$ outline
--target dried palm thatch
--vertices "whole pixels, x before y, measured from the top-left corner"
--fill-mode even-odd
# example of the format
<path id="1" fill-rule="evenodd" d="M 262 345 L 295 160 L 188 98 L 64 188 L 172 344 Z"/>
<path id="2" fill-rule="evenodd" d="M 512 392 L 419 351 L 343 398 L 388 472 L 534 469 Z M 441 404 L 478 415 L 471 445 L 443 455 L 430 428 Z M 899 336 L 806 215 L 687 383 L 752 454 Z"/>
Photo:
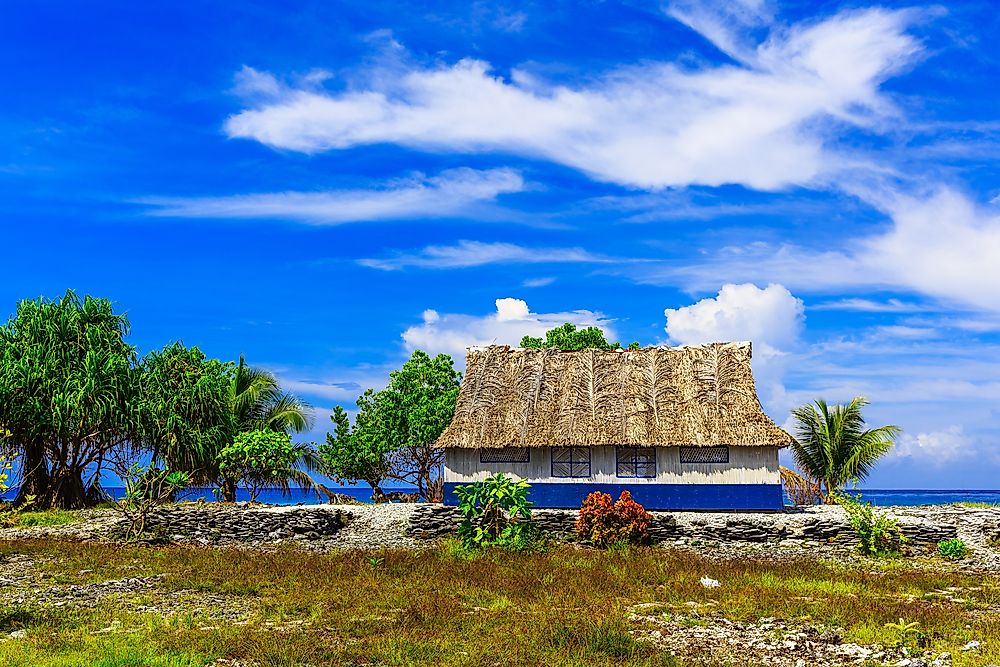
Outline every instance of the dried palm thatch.
<path id="1" fill-rule="evenodd" d="M 792 439 L 761 411 L 750 367 L 751 349 L 750 343 L 717 343 L 698 347 L 651 347 L 638 350 L 586 350 L 566 352 L 550 349 L 515 349 L 503 345 L 468 349 L 466 372 L 452 422 L 439 439 L 438 446 L 472 448 L 612 445 L 707 446 L 725 444 L 741 446 L 787 446 Z"/>

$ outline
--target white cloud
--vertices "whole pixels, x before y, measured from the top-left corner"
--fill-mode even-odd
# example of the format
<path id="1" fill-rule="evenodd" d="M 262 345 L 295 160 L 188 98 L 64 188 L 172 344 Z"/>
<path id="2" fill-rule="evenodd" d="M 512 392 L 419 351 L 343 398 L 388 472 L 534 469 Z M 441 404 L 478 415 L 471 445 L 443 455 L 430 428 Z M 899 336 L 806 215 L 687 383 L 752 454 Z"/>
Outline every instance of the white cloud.
<path id="1" fill-rule="evenodd" d="M 434 177 L 418 176 L 390 182 L 379 188 L 356 190 L 339 190 L 320 192 L 284 192 L 198 198 L 149 198 L 140 202 L 156 206 L 147 214 L 158 216 L 207 218 L 265 218 L 294 220 L 310 224 L 328 225 L 359 221 L 457 216 L 474 214 L 502 194 L 522 191 L 525 185 L 520 174 L 512 169 L 479 170 L 460 168 L 444 171 Z"/>
<path id="2" fill-rule="evenodd" d="M 815 250 L 790 244 L 776 247 L 763 243 L 723 248 L 704 262 L 678 268 L 648 264 L 629 267 L 626 272 L 638 281 L 656 284 L 682 282 L 690 289 L 709 289 L 720 281 L 774 281 L 796 290 L 816 293 L 850 289 L 889 289 L 926 295 L 948 305 L 996 313 L 1000 311 L 1000 261 L 1000 215 L 995 209 L 979 207 L 965 196 L 949 188 L 941 188 L 923 197 L 885 192 L 869 192 L 864 195 L 889 216 L 892 225 L 886 230 L 851 241 L 841 250 Z"/>
<path id="3" fill-rule="evenodd" d="M 921 304 L 906 302 L 893 298 L 883 301 L 860 298 L 846 298 L 833 301 L 828 301 L 809 306 L 809 310 L 824 311 L 828 310 L 837 311 L 869 312 L 876 313 L 908 313 L 931 312 L 937 309 Z"/>
<path id="4" fill-rule="evenodd" d="M 914 458 L 938 467 L 974 453 L 974 449 L 970 445 L 970 438 L 965 435 L 961 426 L 953 425 L 945 430 L 913 435 L 905 433 L 901 435 L 892 451 L 892 455 L 898 458 Z"/>
<path id="5" fill-rule="evenodd" d="M 656 62 L 616 70 L 578 87 L 550 85 L 521 70 L 512 71 L 508 80 L 492 72 L 489 63 L 470 59 L 427 69 L 409 67 L 388 76 L 372 71 L 368 84 L 338 92 L 321 92 L 307 86 L 286 87 L 275 96 L 272 76 L 243 73 L 244 82 L 259 80 L 266 97 L 254 95 L 249 107 L 224 123 L 229 136 L 256 140 L 269 146 L 309 153 L 387 142 L 428 151 L 505 152 L 546 159 L 581 170 L 595 179 L 650 189 L 684 185 L 737 183 L 764 190 L 815 182 L 848 165 L 825 145 L 839 123 L 876 129 L 897 112 L 879 90 L 881 82 L 919 57 L 920 47 L 905 31 L 913 12 L 877 10 L 842 12 L 821 22 L 772 30 L 765 41 L 740 49 L 739 64 L 687 70 L 670 63 Z M 735 50 L 721 23 L 711 25 L 687 12 L 687 22 L 725 50 Z M 761 13 L 761 3 L 743 2 L 746 11 Z"/>
<path id="6" fill-rule="evenodd" d="M 689 345 L 713 342 L 750 340 L 766 353 L 786 349 L 797 342 L 804 320 L 804 306 L 801 300 L 795 297 L 783 285 L 771 284 L 762 289 L 752 284 L 725 284 L 716 297 L 703 299 L 692 305 L 674 309 L 669 307 L 664 311 L 667 321 L 665 329 L 671 340 L 680 344 Z"/>
<path id="7" fill-rule="evenodd" d="M 440 269 L 463 268 L 502 263 L 606 263 L 618 260 L 594 254 L 580 248 L 531 248 L 509 243 L 497 242 L 491 243 L 465 240 L 461 240 L 452 245 L 436 245 L 428 246 L 415 253 L 400 253 L 387 258 L 377 259 L 360 259 L 358 263 L 371 268 L 386 270 L 396 270 L 409 267 Z"/>
<path id="8" fill-rule="evenodd" d="M 420 349 L 432 354 L 443 353 L 450 354 L 459 366 L 464 366 L 466 347 L 496 344 L 518 345 L 523 336 L 543 337 L 546 331 L 567 322 L 583 327 L 596 325 L 604 331 L 608 340 L 616 340 L 613 321 L 599 312 L 585 310 L 551 313 L 532 313 L 524 300 L 511 298 L 496 299 L 496 312 L 482 316 L 459 314 L 441 314 L 434 310 L 425 311 L 422 323 L 406 329 L 402 335 L 405 348 L 409 351 Z"/>
<path id="9" fill-rule="evenodd" d="M 556 277 L 540 277 L 538 278 L 527 279 L 522 282 L 522 286 L 528 288 L 538 288 L 548 286 L 556 281 Z"/>
<path id="10" fill-rule="evenodd" d="M 763 289 L 751 284 L 727 284 L 722 287 L 716 297 L 703 299 L 694 304 L 676 309 L 668 308 L 663 312 L 667 319 L 665 330 L 672 342 L 685 345 L 748 340 L 753 343 L 753 366 L 756 383 L 766 404 L 772 409 L 785 407 L 783 377 L 785 364 L 783 357 L 797 344 L 804 322 L 804 304 L 783 286 L 772 284 Z"/>

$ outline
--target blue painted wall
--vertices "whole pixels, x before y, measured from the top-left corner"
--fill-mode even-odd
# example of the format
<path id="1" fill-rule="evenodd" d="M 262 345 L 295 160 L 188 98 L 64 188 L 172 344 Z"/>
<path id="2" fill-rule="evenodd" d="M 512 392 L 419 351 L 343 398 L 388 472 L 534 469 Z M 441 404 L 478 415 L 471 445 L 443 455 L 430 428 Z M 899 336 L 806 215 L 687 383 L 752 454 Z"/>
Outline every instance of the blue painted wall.
<path id="1" fill-rule="evenodd" d="M 623 490 L 628 490 L 634 499 L 649 510 L 755 510 L 770 511 L 783 509 L 784 504 L 781 484 L 636 484 L 533 483 L 528 497 L 536 508 L 579 508 L 587 495 L 595 491 L 608 492 L 616 501 Z M 453 491 L 459 483 L 444 483 L 444 503 L 450 505 L 457 505 L 457 499 Z"/>

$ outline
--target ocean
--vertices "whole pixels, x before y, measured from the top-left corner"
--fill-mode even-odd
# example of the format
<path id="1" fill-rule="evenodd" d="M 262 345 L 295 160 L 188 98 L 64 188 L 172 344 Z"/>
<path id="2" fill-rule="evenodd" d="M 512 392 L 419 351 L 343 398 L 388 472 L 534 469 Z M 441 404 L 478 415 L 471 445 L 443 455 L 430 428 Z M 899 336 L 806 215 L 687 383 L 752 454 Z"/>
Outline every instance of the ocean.
<path id="1" fill-rule="evenodd" d="M 1000 505 L 1000 490 L 928 490 L 906 489 L 864 489 L 860 491 L 862 498 L 878 506 L 912 506 L 946 504 L 961 502 L 980 502 Z M 320 498 L 310 489 L 294 488 L 288 496 L 276 490 L 265 490 L 258 497 L 259 502 L 276 505 L 323 504 L 326 497 Z M 336 488 L 331 487 L 332 491 L 352 496 L 362 502 L 370 502 L 371 490 L 365 487 L 352 487 Z M 185 499 L 196 500 L 203 497 L 206 501 L 216 501 L 212 488 L 192 488 L 185 495 Z M 396 491 L 411 492 L 415 489 L 403 487 L 385 487 L 384 492 Z M 121 487 L 108 487 L 107 491 L 119 497 L 124 493 Z M 248 500 L 249 496 L 243 488 L 237 493 L 239 501 Z M 13 497 L 13 490 L 5 498 Z"/>

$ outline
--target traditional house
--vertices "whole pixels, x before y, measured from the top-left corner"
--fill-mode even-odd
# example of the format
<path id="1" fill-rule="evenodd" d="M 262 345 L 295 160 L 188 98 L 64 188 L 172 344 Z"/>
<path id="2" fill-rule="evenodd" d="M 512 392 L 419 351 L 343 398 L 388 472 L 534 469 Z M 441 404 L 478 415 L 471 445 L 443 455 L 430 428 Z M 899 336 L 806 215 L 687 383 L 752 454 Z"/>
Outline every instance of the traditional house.
<path id="1" fill-rule="evenodd" d="M 783 504 L 777 450 L 791 443 L 791 437 L 762 412 L 750 368 L 750 343 L 720 343 L 691 347 L 650 347 L 638 350 L 597 350 L 513 349 L 504 345 L 468 349 L 466 370 L 453 420 L 437 442 L 445 449 L 444 502 L 456 504 L 455 486 L 485 479 L 498 472 L 530 482 L 535 507 L 579 507 L 586 495 L 598 489 L 617 497 L 624 488 L 649 509 L 778 510 Z"/>

